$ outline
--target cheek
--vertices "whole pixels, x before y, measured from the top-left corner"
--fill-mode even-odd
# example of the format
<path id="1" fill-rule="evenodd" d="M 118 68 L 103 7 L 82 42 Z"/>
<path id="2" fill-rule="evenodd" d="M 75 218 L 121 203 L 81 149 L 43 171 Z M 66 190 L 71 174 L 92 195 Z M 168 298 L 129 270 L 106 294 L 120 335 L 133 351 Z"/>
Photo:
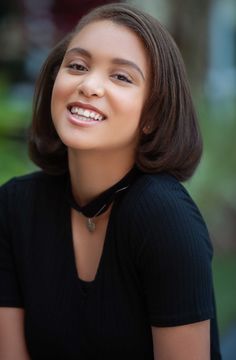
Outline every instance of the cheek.
<path id="1" fill-rule="evenodd" d="M 127 92 L 122 90 L 114 94 L 113 93 L 113 98 L 116 109 L 117 112 L 122 113 L 132 113 L 136 114 L 140 112 L 143 107 L 144 101 L 144 95 L 142 91 L 137 91 Z"/>
<path id="2" fill-rule="evenodd" d="M 54 104 L 56 104 L 58 99 L 59 101 L 63 95 L 63 94 L 65 91 L 65 86 L 64 88 L 61 84 L 60 78 L 56 78 L 53 88 L 52 93 L 51 103 Z"/>
<path id="3" fill-rule="evenodd" d="M 64 74 L 59 71 L 59 72 L 55 80 L 52 93 L 52 100 L 55 104 L 58 101 L 62 101 L 62 100 L 66 101 L 66 99 L 69 94 L 72 90 L 74 84 L 73 83 L 71 80 L 66 78 L 65 74 Z"/>
<path id="4" fill-rule="evenodd" d="M 56 100 L 58 97 L 58 92 L 57 81 L 55 81 L 52 91 L 51 100 L 51 111 L 54 111 L 55 109 L 56 104 Z"/>
<path id="5" fill-rule="evenodd" d="M 52 92 L 51 99 L 51 113 L 52 121 L 54 125 L 58 132 L 58 127 L 60 123 L 60 120 L 63 109 L 62 96 L 60 88 L 57 85 L 59 84 L 55 82 L 54 85 Z"/>
<path id="6" fill-rule="evenodd" d="M 132 129 L 136 128 L 138 126 L 144 104 L 144 100 L 145 100 L 142 92 L 137 91 L 132 94 L 123 94 L 122 99 L 121 97 L 119 103 L 117 103 L 117 114 L 119 114 L 121 119 L 120 119 L 122 122 L 122 118 L 126 123 L 126 127 Z"/>

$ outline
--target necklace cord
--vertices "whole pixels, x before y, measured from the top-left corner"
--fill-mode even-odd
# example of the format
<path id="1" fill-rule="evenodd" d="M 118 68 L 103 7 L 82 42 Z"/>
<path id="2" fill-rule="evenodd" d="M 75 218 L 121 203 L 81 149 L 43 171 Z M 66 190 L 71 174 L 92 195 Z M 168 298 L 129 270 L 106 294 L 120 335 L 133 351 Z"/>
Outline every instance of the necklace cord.
<path id="1" fill-rule="evenodd" d="M 122 193 L 129 188 L 130 185 L 140 176 L 141 172 L 135 165 L 123 178 L 109 188 L 103 192 L 97 197 L 84 206 L 80 206 L 75 200 L 72 191 L 70 180 L 69 177 L 66 186 L 66 197 L 69 202 L 70 206 L 77 211 L 83 214 L 87 218 L 91 219 L 100 215 L 104 213 L 108 208 L 118 194 Z"/>

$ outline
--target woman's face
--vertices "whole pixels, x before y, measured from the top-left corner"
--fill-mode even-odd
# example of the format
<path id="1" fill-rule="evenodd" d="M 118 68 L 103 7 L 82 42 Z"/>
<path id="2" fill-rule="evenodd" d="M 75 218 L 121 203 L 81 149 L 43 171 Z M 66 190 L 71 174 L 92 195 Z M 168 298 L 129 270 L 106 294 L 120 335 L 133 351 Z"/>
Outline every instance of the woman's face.
<path id="1" fill-rule="evenodd" d="M 74 37 L 69 45 L 55 81 L 51 102 L 51 110 L 53 122 L 60 138 L 67 147 L 78 150 L 111 151 L 118 151 L 134 155 L 139 133 L 138 128 L 141 112 L 147 96 L 149 83 L 148 74 L 149 66 L 147 56 L 143 45 L 137 35 L 123 25 L 119 25 L 109 20 L 102 20 L 88 24 L 78 33 Z"/>

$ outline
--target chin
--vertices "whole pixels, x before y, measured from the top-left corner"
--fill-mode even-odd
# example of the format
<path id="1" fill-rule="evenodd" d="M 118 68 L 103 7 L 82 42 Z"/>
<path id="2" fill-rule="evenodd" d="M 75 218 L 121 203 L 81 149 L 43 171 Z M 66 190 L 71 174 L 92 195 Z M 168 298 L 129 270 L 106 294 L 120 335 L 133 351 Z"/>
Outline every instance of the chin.
<path id="1" fill-rule="evenodd" d="M 82 141 L 78 141 L 78 139 L 73 141 L 73 140 L 64 139 L 63 142 L 66 146 L 68 148 L 72 150 L 83 151 L 98 151 L 99 149 L 99 147 L 95 147 L 94 144 L 88 142 Z"/>

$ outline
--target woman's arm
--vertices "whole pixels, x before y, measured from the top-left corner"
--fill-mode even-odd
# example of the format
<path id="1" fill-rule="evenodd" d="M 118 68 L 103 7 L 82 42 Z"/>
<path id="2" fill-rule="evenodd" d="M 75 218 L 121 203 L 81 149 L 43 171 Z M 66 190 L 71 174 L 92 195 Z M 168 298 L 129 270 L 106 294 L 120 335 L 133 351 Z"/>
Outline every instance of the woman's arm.
<path id="1" fill-rule="evenodd" d="M 154 354 L 154 359 L 157 360 L 210 360 L 210 322 L 211 321 L 207 320 L 186 325 L 171 327 L 152 327 L 153 344 Z"/>
<path id="2" fill-rule="evenodd" d="M 24 310 L 19 308 L 14 308 L 2 307 L 0 310 L 0 359 L 9 360 L 30 360 L 26 345 L 24 334 Z"/>

